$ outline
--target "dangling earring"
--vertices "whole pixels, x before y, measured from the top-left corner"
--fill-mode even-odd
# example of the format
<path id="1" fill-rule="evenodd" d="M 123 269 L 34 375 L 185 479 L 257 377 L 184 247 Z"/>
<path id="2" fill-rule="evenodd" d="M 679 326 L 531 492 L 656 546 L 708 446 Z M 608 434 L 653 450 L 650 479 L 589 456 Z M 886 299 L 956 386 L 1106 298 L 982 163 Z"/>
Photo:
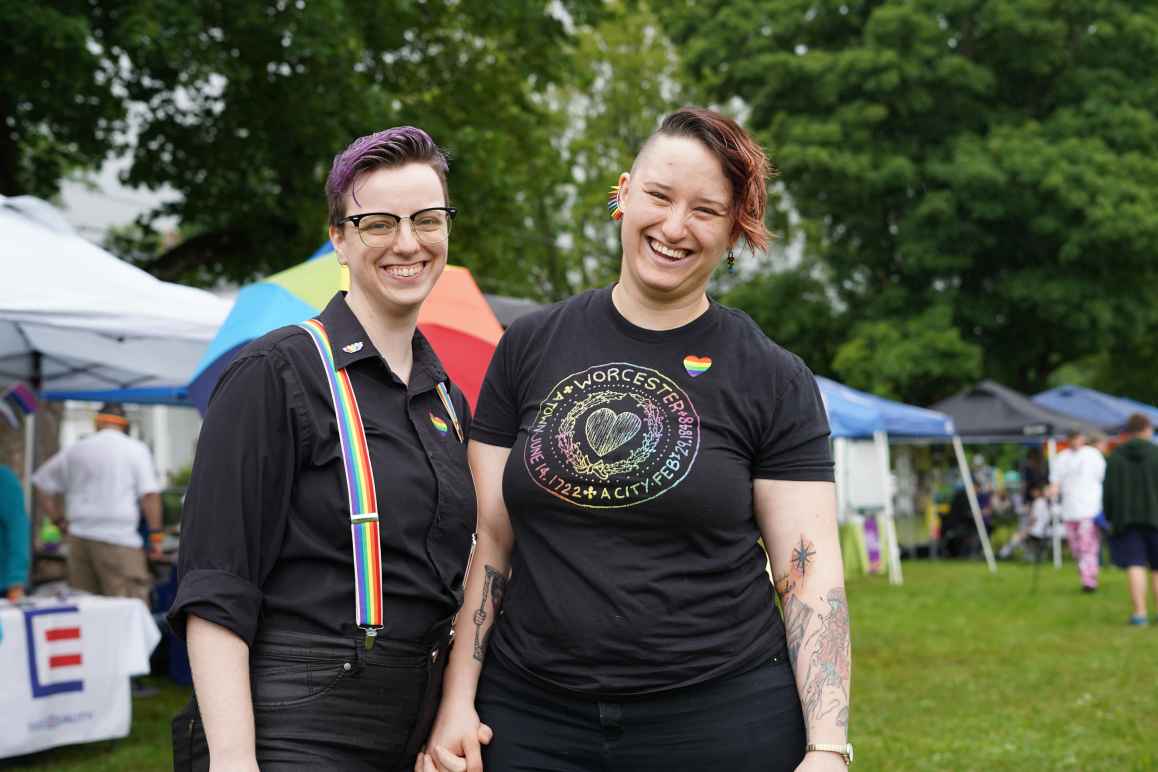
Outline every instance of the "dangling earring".
<path id="1" fill-rule="evenodd" d="M 620 205 L 620 201 L 619 197 L 620 189 L 618 185 L 612 186 L 608 195 L 608 200 L 607 207 L 609 216 L 614 220 L 618 221 L 622 219 L 623 215 Z"/>
<path id="2" fill-rule="evenodd" d="M 734 252 L 730 247 L 726 260 L 727 267 L 727 271 L 730 275 L 735 273 L 735 259 Z"/>

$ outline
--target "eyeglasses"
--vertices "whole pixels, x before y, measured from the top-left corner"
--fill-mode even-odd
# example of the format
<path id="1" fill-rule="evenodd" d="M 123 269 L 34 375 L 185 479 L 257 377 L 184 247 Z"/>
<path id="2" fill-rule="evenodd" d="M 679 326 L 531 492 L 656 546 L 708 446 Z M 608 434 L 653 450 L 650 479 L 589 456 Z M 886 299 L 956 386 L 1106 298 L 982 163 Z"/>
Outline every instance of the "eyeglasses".
<path id="1" fill-rule="evenodd" d="M 385 247 L 391 245 L 396 238 L 403 220 L 409 220 L 412 232 L 416 240 L 428 246 L 437 246 L 447 241 L 457 209 L 449 207 L 434 207 L 416 211 L 409 216 L 401 216 L 386 212 L 368 213 L 349 216 L 340 220 L 338 224 L 352 223 L 357 230 L 361 241 L 368 247 Z"/>

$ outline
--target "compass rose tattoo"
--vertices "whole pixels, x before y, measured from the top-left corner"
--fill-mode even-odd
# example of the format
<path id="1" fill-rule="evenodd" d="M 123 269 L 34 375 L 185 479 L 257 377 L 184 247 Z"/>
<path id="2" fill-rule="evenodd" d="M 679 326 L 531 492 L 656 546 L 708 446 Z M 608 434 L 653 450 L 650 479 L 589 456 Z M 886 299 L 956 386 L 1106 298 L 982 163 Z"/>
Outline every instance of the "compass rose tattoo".
<path id="1" fill-rule="evenodd" d="M 802 535 L 799 544 L 793 548 L 791 560 L 793 572 L 801 578 L 805 575 L 807 567 L 811 565 L 816 553 L 814 548 L 812 542 L 806 541 Z"/>

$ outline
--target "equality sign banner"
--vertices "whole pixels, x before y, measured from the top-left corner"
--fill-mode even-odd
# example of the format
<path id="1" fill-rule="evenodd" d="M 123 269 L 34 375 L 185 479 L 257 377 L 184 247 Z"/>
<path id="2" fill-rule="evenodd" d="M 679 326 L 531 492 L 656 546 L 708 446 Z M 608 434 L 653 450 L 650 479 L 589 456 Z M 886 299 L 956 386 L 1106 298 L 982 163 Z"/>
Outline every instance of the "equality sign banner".
<path id="1" fill-rule="evenodd" d="M 68 602 L 36 600 L 29 604 L 0 606 L 0 684 L 0 716 L 4 717 L 4 728 L 0 735 L 0 757 L 21 755 L 57 746 L 128 736 L 131 724 L 130 675 L 148 673 L 148 658 L 159 639 L 159 632 L 144 604 L 134 599 L 84 597 Z"/>

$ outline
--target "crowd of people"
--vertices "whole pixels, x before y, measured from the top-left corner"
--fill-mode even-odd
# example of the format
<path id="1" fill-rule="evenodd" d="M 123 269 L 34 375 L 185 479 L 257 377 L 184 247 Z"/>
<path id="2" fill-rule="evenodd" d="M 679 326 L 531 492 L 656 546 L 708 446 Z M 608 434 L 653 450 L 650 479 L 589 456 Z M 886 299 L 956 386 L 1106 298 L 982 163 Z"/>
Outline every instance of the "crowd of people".
<path id="1" fill-rule="evenodd" d="M 1048 464 L 1037 447 L 1031 449 L 1020 469 L 1020 490 L 1009 497 L 1009 506 L 1020 516 L 1017 530 L 1000 551 L 999 557 L 1009 557 L 1020 547 L 1040 561 L 1054 535 L 1065 540 L 1077 567 L 1081 592 L 1097 593 L 1103 560 L 1103 546 L 1108 547 L 1110 562 L 1127 571 L 1131 605 L 1130 625 L 1149 625 L 1147 584 L 1152 586 L 1158 612 L 1158 446 L 1153 443 L 1153 427 L 1145 414 L 1135 413 L 1128 418 L 1121 437 L 1111 451 L 1109 438 L 1076 431 L 1067 436 L 1066 447 Z"/>

